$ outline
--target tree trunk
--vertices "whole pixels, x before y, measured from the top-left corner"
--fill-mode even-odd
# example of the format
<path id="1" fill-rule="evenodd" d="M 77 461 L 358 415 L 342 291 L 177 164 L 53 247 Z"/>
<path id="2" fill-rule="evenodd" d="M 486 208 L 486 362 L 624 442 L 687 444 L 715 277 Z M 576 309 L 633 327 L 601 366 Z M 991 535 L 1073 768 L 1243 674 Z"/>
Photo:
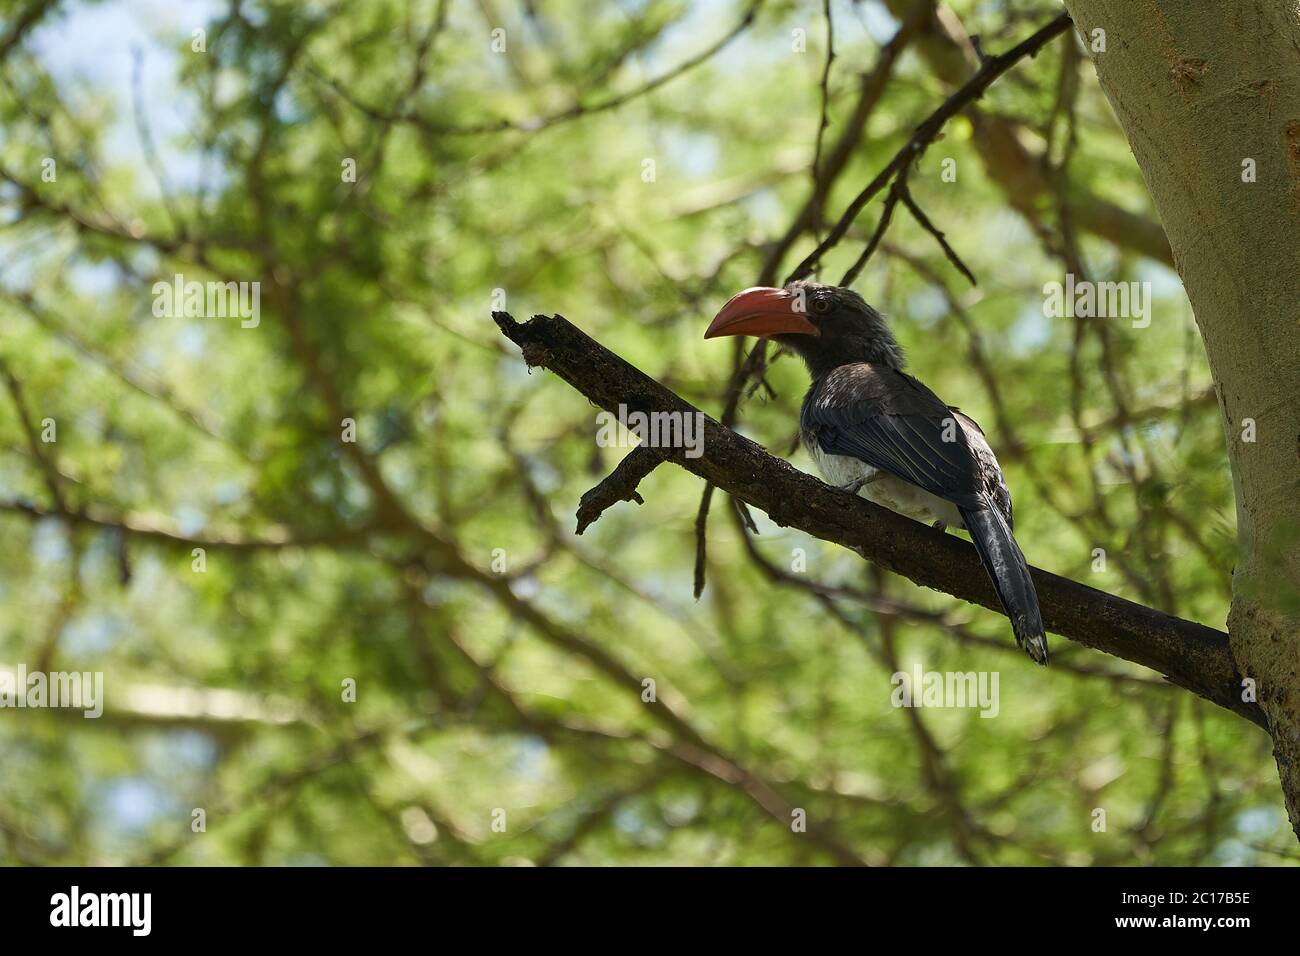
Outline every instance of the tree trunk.
<path id="1" fill-rule="evenodd" d="M 1293 828 L 1300 837 L 1300 505 L 1300 13 L 1294 3 L 1262 2 L 1193 3 L 1156 0 L 1065 0 L 1112 107 L 1125 132 L 1158 209 L 1204 341 L 1223 416 L 1235 488 L 1239 549 L 1228 624 L 1232 651 L 1242 674 L 1252 681 L 1269 722 L 1284 795 Z"/>

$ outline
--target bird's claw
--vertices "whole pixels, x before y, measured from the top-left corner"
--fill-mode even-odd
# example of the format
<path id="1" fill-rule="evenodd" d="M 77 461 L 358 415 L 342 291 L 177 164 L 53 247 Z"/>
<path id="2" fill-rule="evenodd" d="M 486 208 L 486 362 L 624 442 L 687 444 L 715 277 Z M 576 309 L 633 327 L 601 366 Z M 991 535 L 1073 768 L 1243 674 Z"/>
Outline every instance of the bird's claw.
<path id="1" fill-rule="evenodd" d="M 880 473 L 877 472 L 871 475 L 859 478 L 838 486 L 840 490 L 856 495 L 865 485 L 875 481 L 880 477 Z"/>

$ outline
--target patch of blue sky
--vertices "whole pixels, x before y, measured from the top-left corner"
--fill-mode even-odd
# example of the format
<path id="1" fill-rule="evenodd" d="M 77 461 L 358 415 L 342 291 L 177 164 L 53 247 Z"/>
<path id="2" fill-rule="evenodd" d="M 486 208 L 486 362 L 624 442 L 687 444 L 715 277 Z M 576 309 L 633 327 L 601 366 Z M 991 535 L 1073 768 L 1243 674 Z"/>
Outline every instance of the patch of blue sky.
<path id="1" fill-rule="evenodd" d="M 124 620 L 115 613 L 92 612 L 74 616 L 66 623 L 60 641 L 60 650 L 70 660 L 75 660 L 82 656 L 91 657 L 107 652 L 124 636 L 127 630 Z"/>
<path id="2" fill-rule="evenodd" d="M 186 536 L 196 535 L 208 525 L 209 519 L 206 513 L 198 507 L 188 504 L 180 504 L 175 510 L 174 518 L 179 534 Z"/>
<path id="3" fill-rule="evenodd" d="M 147 736 L 143 742 L 141 752 L 142 761 L 152 775 L 169 776 L 189 770 L 204 770 L 215 765 L 219 749 L 212 736 L 201 731 L 185 728 Z"/>
<path id="4" fill-rule="evenodd" d="M 110 0 L 100 3 L 73 3 L 60 16 L 52 17 L 34 30 L 27 43 L 50 73 L 70 107 L 91 116 L 105 103 L 109 113 L 104 144 L 107 163 L 143 166 L 144 155 L 136 127 L 134 107 L 136 54 L 140 53 L 140 102 L 170 188 L 183 190 L 194 189 L 200 178 L 199 152 L 181 145 L 200 124 L 200 102 L 195 92 L 180 85 L 181 55 L 207 55 L 189 52 L 192 30 L 206 27 L 221 7 L 213 0 Z M 156 198 L 159 192 L 151 174 L 137 177 L 142 194 Z"/>
<path id="5" fill-rule="evenodd" d="M 143 832 L 164 815 L 175 815 L 178 809 L 176 798 L 155 781 L 139 776 L 124 776 L 103 781 L 94 786 L 88 801 L 90 805 L 104 808 L 105 813 L 97 817 L 97 823 L 109 836 L 126 836 Z"/>
<path id="6" fill-rule="evenodd" d="M 1024 305 L 1009 332 L 1007 340 L 1010 351 L 1017 355 L 1025 355 L 1039 350 L 1050 341 L 1053 333 L 1052 323 L 1066 320 L 1046 317 L 1041 306 L 1036 300 Z"/>

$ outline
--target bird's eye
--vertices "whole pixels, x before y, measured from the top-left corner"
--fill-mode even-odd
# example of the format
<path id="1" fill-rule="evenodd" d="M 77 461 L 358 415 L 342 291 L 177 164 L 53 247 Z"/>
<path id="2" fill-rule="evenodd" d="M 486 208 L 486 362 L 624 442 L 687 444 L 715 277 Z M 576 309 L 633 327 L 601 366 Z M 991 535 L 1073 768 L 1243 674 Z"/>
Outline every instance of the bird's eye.
<path id="1" fill-rule="evenodd" d="M 831 307 L 830 302 L 826 299 L 821 297 L 817 297 L 812 300 L 812 309 L 815 314 L 824 315 L 828 313 Z"/>

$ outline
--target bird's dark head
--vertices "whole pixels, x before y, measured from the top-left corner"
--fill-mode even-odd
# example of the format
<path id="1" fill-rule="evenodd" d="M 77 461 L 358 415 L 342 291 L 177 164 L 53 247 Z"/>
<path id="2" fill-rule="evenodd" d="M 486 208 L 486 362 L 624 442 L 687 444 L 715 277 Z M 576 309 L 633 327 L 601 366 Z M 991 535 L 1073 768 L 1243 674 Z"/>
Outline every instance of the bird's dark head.
<path id="1" fill-rule="evenodd" d="M 732 297 L 717 314 L 705 334 L 705 338 L 747 334 L 771 338 L 795 351 L 806 361 L 812 374 L 817 376 L 849 362 L 868 362 L 902 369 L 904 362 L 903 353 L 883 317 L 855 292 L 845 288 L 807 281 L 797 281 L 782 289 L 762 287 L 748 289 Z"/>

